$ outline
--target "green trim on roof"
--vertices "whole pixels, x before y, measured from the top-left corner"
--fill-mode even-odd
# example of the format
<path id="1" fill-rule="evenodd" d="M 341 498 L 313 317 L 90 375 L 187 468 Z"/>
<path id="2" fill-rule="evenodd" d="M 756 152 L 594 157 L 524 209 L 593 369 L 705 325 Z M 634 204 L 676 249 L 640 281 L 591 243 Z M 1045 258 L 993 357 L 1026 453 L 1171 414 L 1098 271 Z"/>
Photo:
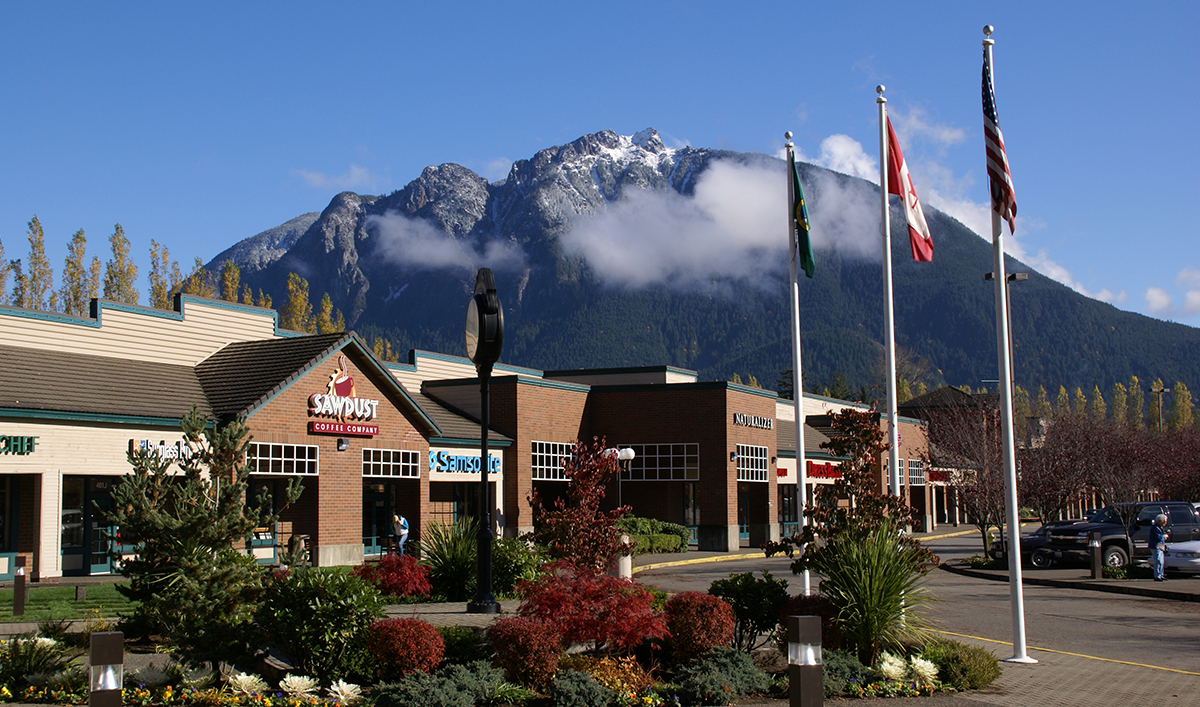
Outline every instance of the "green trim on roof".
<path id="1" fill-rule="evenodd" d="M 88 413 L 10 408 L 0 408 L 0 418 L 23 418 L 86 422 L 105 422 L 123 424 L 180 427 L 181 418 L 166 418 L 96 413 Z"/>
<path id="2" fill-rule="evenodd" d="M 104 310 L 111 310 L 178 321 L 185 321 L 184 306 L 190 302 L 243 313 L 272 317 L 276 336 L 301 336 L 305 334 L 289 332 L 278 328 L 278 314 L 275 310 L 238 303 L 177 293 L 173 298 L 173 310 L 165 310 L 143 305 L 135 305 L 96 298 L 92 298 L 89 305 L 89 317 L 77 317 L 58 313 L 7 306 L 0 306 L 0 314 L 17 317 L 62 323 L 101 329 Z"/>
<path id="3" fill-rule="evenodd" d="M 460 364 L 473 367 L 475 364 L 465 357 L 433 352 L 424 350 L 412 349 L 409 353 L 409 365 L 416 366 L 416 358 L 426 358 Z M 529 375 L 541 376 L 543 372 L 541 370 L 500 363 L 496 363 L 492 370 L 500 370 Z"/>
<path id="4" fill-rule="evenodd" d="M 663 372 L 687 375 L 694 379 L 698 377 L 698 373 L 693 370 L 681 368 L 669 365 L 659 365 L 657 366 L 625 367 L 619 367 L 584 369 L 568 369 L 543 371 L 543 375 L 552 377 L 576 375 L 601 375 L 622 374 Z"/>
<path id="5" fill-rule="evenodd" d="M 477 438 L 472 439 L 430 436 L 427 441 L 431 446 L 436 444 L 439 445 L 469 447 L 479 449 L 481 441 Z M 513 440 L 493 440 L 489 438 L 488 444 L 489 448 L 510 448 L 513 444 Z"/>
<path id="6" fill-rule="evenodd" d="M 521 375 L 492 376 L 493 385 L 499 379 L 516 379 L 518 385 L 526 385 L 577 392 L 589 392 L 593 387 L 582 384 L 554 381 L 549 381 L 539 378 Z M 454 387 L 465 385 L 477 385 L 479 378 L 462 378 L 458 379 L 446 379 L 423 381 L 423 388 Z"/>

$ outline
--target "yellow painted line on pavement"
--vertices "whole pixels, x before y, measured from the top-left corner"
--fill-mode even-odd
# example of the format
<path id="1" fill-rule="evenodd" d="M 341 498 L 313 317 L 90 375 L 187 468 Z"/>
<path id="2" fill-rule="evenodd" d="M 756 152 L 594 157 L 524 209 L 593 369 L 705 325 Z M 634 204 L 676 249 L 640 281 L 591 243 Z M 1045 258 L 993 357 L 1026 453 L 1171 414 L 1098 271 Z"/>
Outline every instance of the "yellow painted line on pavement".
<path id="1" fill-rule="evenodd" d="M 712 562 L 722 562 L 738 560 L 757 559 L 768 559 L 763 555 L 759 555 L 755 553 L 739 553 L 735 554 L 715 556 L 648 564 L 646 565 L 636 566 L 631 569 L 634 574 L 647 570 L 673 567 L 707 563 Z"/>
<path id="2" fill-rule="evenodd" d="M 1194 676 L 1200 676 L 1200 672 L 1194 672 L 1126 661 L 1106 658 L 1031 646 L 1027 646 L 1028 649 L 1100 661 L 1158 670 Z M 1002 641 L 946 631 L 935 630 L 934 632 L 946 635 L 976 640 L 1003 645 L 1012 646 L 1011 642 Z"/>

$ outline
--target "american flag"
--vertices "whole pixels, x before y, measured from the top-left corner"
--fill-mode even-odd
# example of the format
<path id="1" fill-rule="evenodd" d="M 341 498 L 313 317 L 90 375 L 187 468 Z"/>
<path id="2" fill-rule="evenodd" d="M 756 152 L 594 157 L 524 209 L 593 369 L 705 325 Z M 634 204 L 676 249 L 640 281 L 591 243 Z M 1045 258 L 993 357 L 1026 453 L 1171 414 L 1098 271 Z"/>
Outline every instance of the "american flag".
<path id="1" fill-rule="evenodd" d="M 989 66 L 985 56 L 982 73 L 982 97 L 984 120 L 985 143 L 987 159 L 987 170 L 989 177 L 993 210 L 999 213 L 1009 224 L 1011 233 L 1015 232 L 1016 200 L 1002 135 L 997 118 L 993 85 Z"/>

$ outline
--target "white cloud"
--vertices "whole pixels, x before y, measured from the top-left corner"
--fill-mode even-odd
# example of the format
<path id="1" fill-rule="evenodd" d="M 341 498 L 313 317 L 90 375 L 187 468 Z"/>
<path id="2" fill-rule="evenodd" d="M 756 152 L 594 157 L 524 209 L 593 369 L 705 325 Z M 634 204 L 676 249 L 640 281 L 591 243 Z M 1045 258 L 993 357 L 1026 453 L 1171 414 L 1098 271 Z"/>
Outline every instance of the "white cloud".
<path id="1" fill-rule="evenodd" d="M 823 140 L 820 146 L 820 157 L 813 161 L 831 170 L 861 178 L 876 184 L 879 184 L 879 166 L 877 158 L 866 153 L 859 142 L 844 134 L 834 134 Z"/>
<path id="2" fill-rule="evenodd" d="M 963 129 L 943 124 L 929 122 L 926 112 L 920 108 L 915 108 L 906 114 L 901 113 L 893 110 L 888 112 L 894 127 L 903 143 L 907 143 L 910 138 L 919 137 L 927 139 L 940 146 L 951 146 L 964 142 L 966 138 L 966 133 Z"/>
<path id="3" fill-rule="evenodd" d="M 1200 270 L 1186 265 L 1178 274 L 1175 281 L 1177 285 L 1182 287 L 1189 286 L 1200 286 Z"/>
<path id="4" fill-rule="evenodd" d="M 509 159 L 504 157 L 500 157 L 489 161 L 484 165 L 483 176 L 489 181 L 494 181 L 506 178 L 510 172 L 513 162 Z"/>
<path id="5" fill-rule="evenodd" d="M 1170 312 L 1172 303 L 1170 295 L 1164 289 L 1157 287 L 1149 287 L 1145 293 L 1144 298 L 1147 304 L 1147 310 L 1155 314 L 1167 314 Z"/>
<path id="6" fill-rule="evenodd" d="M 1200 314 L 1200 289 L 1187 291 L 1182 311 L 1183 315 L 1188 316 Z"/>
<path id="7" fill-rule="evenodd" d="M 1122 304 L 1126 302 L 1128 298 L 1127 292 L 1123 290 L 1115 294 L 1106 288 L 1094 294 L 1094 297 L 1098 300 L 1112 304 Z"/>
<path id="8" fill-rule="evenodd" d="M 327 175 L 321 172 L 306 170 L 294 170 L 293 174 L 300 177 L 305 183 L 314 188 L 346 190 L 361 188 L 373 188 L 379 182 L 378 178 L 367 169 L 358 165 L 351 164 L 347 172 L 341 175 Z"/>
<path id="9" fill-rule="evenodd" d="M 427 270 L 456 270 L 473 271 L 484 265 L 498 271 L 513 271 L 524 267 L 525 255 L 514 243 L 502 241 L 489 241 L 482 250 L 477 250 L 470 244 L 455 238 L 423 219 L 415 219 L 393 212 L 381 216 L 375 215 L 368 217 L 366 226 L 377 234 L 380 250 L 386 259 L 400 265 Z"/>

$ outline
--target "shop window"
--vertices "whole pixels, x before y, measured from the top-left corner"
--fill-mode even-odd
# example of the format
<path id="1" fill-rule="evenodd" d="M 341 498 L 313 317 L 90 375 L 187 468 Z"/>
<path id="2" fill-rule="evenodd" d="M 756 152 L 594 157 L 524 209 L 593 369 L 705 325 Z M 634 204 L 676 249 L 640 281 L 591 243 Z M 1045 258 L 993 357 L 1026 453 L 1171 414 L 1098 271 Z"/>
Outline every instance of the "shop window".
<path id="1" fill-rule="evenodd" d="M 908 472 L 909 484 L 915 486 L 922 486 L 926 484 L 925 465 L 923 461 L 915 460 L 908 460 Z"/>
<path id="2" fill-rule="evenodd" d="M 797 503 L 797 488 L 795 484 L 782 484 L 778 485 L 779 505 L 778 517 L 781 524 L 794 524 L 798 522 Z"/>
<path id="3" fill-rule="evenodd" d="M 65 476 L 63 480 L 63 501 L 61 523 L 61 548 L 82 548 L 84 544 L 84 477 L 78 476 Z"/>
<path id="4" fill-rule="evenodd" d="M 768 481 L 768 447 L 762 446 L 737 444 L 736 449 L 737 456 L 736 463 L 738 481 L 755 481 L 764 482 Z"/>
<path id="5" fill-rule="evenodd" d="M 570 457 L 573 445 L 568 443 L 532 441 L 532 480 L 567 480 L 563 469 L 564 461 Z"/>
<path id="6" fill-rule="evenodd" d="M 396 450 L 363 448 L 363 477 L 387 477 L 420 478 L 420 469 L 419 464 L 420 452 L 412 450 Z"/>
<path id="7" fill-rule="evenodd" d="M 699 479 L 699 443 L 664 443 L 662 444 L 646 444 L 618 445 L 618 447 L 628 447 L 634 450 L 635 458 L 628 463 L 628 469 L 622 469 L 621 476 L 622 481 L 655 481 L 670 480 L 693 481 Z"/>
<path id="8" fill-rule="evenodd" d="M 312 445 L 257 443 L 248 444 L 247 461 L 250 474 L 314 475 L 318 475 L 318 461 L 319 447 Z"/>

